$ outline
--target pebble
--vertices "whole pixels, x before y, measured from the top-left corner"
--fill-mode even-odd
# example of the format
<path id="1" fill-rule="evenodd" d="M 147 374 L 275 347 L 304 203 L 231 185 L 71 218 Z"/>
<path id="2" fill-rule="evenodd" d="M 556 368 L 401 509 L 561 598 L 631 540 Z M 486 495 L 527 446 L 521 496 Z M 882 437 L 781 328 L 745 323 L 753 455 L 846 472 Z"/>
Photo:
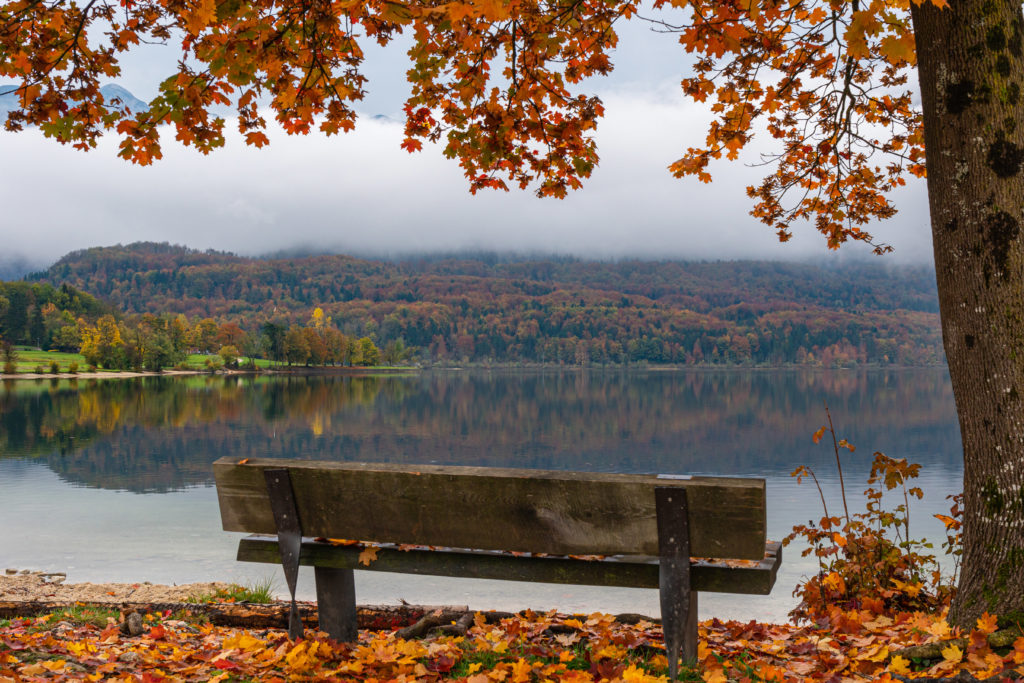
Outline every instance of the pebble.
<path id="1" fill-rule="evenodd" d="M 67 621 L 63 620 L 58 622 L 52 627 L 51 631 L 56 635 L 62 635 L 67 632 L 75 629 L 74 625 Z"/>
<path id="2" fill-rule="evenodd" d="M 136 612 L 130 612 L 127 616 L 122 628 L 128 635 L 137 636 L 143 632 L 143 624 L 141 615 Z"/>

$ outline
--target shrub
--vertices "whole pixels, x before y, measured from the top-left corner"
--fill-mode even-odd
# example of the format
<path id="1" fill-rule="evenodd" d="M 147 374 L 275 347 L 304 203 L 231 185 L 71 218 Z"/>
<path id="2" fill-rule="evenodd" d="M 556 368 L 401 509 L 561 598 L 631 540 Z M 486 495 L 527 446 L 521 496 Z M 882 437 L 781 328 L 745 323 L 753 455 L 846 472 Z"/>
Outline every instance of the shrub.
<path id="1" fill-rule="evenodd" d="M 6 360 L 3 366 L 3 370 L 4 374 L 16 374 L 16 366 L 14 362 L 10 360 Z"/>
<path id="2" fill-rule="evenodd" d="M 816 444 L 826 432 L 831 433 L 842 495 L 843 516 L 831 514 L 816 476 L 809 467 L 801 466 L 792 473 L 799 483 L 805 475 L 813 480 L 821 498 L 824 515 L 817 524 L 797 525 L 783 542 L 787 544 L 800 536 L 810 545 L 803 554 L 817 556 L 820 572 L 798 585 L 794 593 L 802 599 L 790 616 L 797 620 L 812 620 L 829 617 L 832 608 L 851 609 L 869 608 L 877 612 L 938 611 L 952 599 L 956 576 L 944 577 L 933 554 L 927 552 L 933 545 L 910 537 L 909 520 L 911 498 L 923 498 L 923 491 L 918 487 L 908 486 L 908 482 L 918 476 L 921 466 L 875 452 L 868 481 L 866 511 L 850 515 L 847 503 L 840 454 L 841 447 L 853 453 L 856 449 L 844 439 L 837 439 L 829 413 L 828 423 L 813 436 Z M 957 495 L 950 516 L 935 515 L 946 524 L 948 538 L 944 548 L 956 558 L 959 554 L 959 499 Z M 886 491 L 901 493 L 903 502 L 890 511 L 881 506 Z"/>
<path id="3" fill-rule="evenodd" d="M 51 360 L 49 368 L 52 374 L 57 374 L 60 372 L 60 368 L 59 363 L 55 360 Z"/>
<path id="4" fill-rule="evenodd" d="M 67 372 L 71 374 L 77 374 L 79 369 L 79 365 L 77 361 L 71 361 L 68 366 Z"/>
<path id="5" fill-rule="evenodd" d="M 97 371 L 97 366 L 94 364 L 89 364 L 86 371 L 90 373 L 96 373 Z"/>
<path id="6" fill-rule="evenodd" d="M 42 365 L 36 365 L 32 371 L 36 374 L 44 374 L 44 369 Z"/>
<path id="7" fill-rule="evenodd" d="M 219 351 L 219 355 L 225 368 L 237 368 L 238 366 L 239 351 L 234 345 L 223 345 Z"/>

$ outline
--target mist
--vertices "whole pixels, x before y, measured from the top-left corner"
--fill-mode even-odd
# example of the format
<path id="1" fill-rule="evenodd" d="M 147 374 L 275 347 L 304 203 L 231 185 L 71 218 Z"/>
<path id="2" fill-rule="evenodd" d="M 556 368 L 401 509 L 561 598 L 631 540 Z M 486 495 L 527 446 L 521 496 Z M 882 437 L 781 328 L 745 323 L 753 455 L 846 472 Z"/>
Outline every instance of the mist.
<path id="1" fill-rule="evenodd" d="M 649 30 L 628 29 L 616 56 L 620 69 L 594 87 L 607 109 L 596 135 L 601 161 L 583 189 L 562 200 L 536 198 L 530 191 L 484 192 L 472 196 L 456 162 L 445 159 L 435 144 L 414 155 L 401 150 L 402 126 L 395 118 L 374 118 L 374 114 L 397 111 L 406 90 L 401 50 L 376 48 L 366 62 L 373 89 L 354 132 L 330 138 L 317 134 L 294 137 L 272 127 L 269 148 L 246 148 L 229 119 L 227 147 L 204 156 L 175 142 L 169 128 L 163 132 L 164 159 L 144 168 L 117 159 L 117 136 L 106 135 L 95 150 L 84 153 L 60 145 L 33 130 L 15 134 L 0 131 L 0 193 L 1 273 L 12 262 L 41 269 L 75 249 L 147 240 L 252 255 L 291 250 L 390 256 L 467 250 L 568 255 L 586 258 L 841 260 L 874 258 L 865 244 L 851 244 L 834 253 L 827 250 L 824 239 L 808 225 L 795 225 L 793 240 L 781 245 L 772 230 L 747 215 L 752 205 L 744 189 L 759 182 L 767 169 L 755 166 L 771 141 L 758 140 L 741 161 L 715 163 L 713 184 L 673 179 L 666 168 L 689 147 L 703 145 L 709 115 L 706 109 L 685 99 L 678 87 L 679 47 L 670 36 L 651 37 Z M 925 182 L 912 180 L 894 197 L 900 212 L 894 219 L 866 227 L 878 241 L 893 245 L 895 253 L 881 259 L 892 264 L 932 262 Z M 124 70 L 123 84 L 144 100 L 152 96 L 168 49 L 151 47 Z"/>

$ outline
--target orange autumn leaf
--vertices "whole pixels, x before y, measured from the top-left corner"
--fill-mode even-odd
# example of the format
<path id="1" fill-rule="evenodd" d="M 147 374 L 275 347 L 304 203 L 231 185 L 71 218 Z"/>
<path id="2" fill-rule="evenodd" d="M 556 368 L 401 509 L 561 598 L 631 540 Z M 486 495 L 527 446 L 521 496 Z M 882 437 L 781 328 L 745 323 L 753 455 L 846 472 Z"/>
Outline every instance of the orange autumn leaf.
<path id="1" fill-rule="evenodd" d="M 997 630 L 997 617 L 986 612 L 981 615 L 977 620 L 977 626 L 978 630 L 987 635 L 993 633 Z"/>
<path id="2" fill-rule="evenodd" d="M 364 548 L 358 557 L 359 563 L 368 566 L 377 559 L 378 548 L 374 546 L 369 546 Z"/>

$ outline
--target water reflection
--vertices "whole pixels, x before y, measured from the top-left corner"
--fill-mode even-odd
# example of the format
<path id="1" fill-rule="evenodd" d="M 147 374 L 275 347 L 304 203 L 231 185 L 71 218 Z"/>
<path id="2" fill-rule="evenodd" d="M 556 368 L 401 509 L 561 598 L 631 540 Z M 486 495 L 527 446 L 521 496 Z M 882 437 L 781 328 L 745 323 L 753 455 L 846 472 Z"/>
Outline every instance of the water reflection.
<path id="1" fill-rule="evenodd" d="M 867 469 L 873 449 L 923 463 L 927 470 L 960 473 L 959 436 L 951 390 L 944 370 L 874 372 L 753 371 L 703 372 L 456 372 L 376 377 L 205 377 L 6 382 L 0 392 L 0 458 L 27 458 L 44 463 L 63 479 L 76 485 L 139 492 L 163 492 L 212 483 L 211 462 L 224 455 L 480 465 L 576 470 L 779 475 L 802 463 L 827 467 L 831 453 L 810 443 L 810 434 L 824 421 L 823 404 L 828 402 L 840 433 L 861 448 L 851 464 L 853 476 Z"/>
<path id="2" fill-rule="evenodd" d="M 944 496 L 959 490 L 962 467 L 954 404 L 946 373 L 938 369 L 892 372 L 735 371 L 719 372 L 449 372 L 397 377 L 208 377 L 4 382 L 0 396 L 0 566 L 65 571 L 72 581 L 180 582 L 219 579 L 245 582 L 276 574 L 279 588 L 285 585 L 279 569 L 234 561 L 238 535 L 222 532 L 210 466 L 220 456 L 257 456 L 647 472 L 696 472 L 763 476 L 767 479 L 769 538 L 781 539 L 794 525 L 822 515 L 817 493 L 787 476 L 798 463 L 814 465 L 830 502 L 839 496 L 830 447 L 812 444 L 810 436 L 822 423 L 827 400 L 840 432 L 859 448 L 843 458 L 852 510 L 863 507 L 859 497 L 874 449 L 922 463 L 926 499 L 913 507 L 912 536 L 941 538 L 942 527 L 931 515 L 949 510 Z M 658 613 L 657 591 L 531 584 L 526 592 L 521 584 L 356 572 L 357 593 L 365 603 L 467 604 L 484 609 L 558 608 L 562 610 Z M 775 591 L 765 598 L 712 593 L 701 599 L 701 617 L 783 620 L 796 601 L 790 595 L 798 580 L 818 568 L 796 548 L 788 548 Z M 314 597 L 310 571 L 300 578 L 300 597 Z"/>

